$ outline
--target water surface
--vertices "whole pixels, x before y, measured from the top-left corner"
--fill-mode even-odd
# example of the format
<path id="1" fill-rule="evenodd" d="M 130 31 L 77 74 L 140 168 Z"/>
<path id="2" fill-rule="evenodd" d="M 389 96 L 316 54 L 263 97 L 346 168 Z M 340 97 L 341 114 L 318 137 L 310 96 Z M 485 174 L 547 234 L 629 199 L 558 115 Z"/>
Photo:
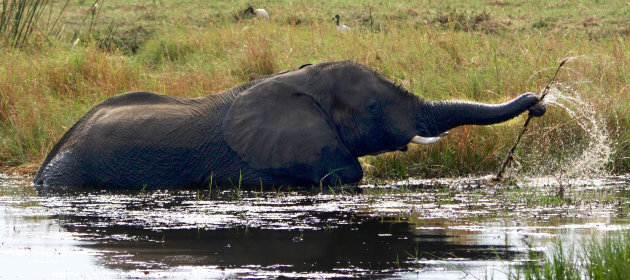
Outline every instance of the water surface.
<path id="1" fill-rule="evenodd" d="M 344 278 L 481 279 L 485 278 L 504 279 L 527 259 L 527 250 L 546 251 L 555 237 L 578 243 L 597 232 L 630 228 L 630 181 L 627 176 L 557 182 L 549 178 L 519 183 L 519 187 L 484 186 L 482 179 L 410 180 L 392 185 L 326 190 L 310 189 L 251 192 L 228 190 L 121 192 L 99 191 L 38 195 L 26 178 L 0 175 L 0 262 L 6 279 L 21 278 L 73 279 L 82 278 L 176 278 L 199 279 L 240 277 L 255 278 Z"/>

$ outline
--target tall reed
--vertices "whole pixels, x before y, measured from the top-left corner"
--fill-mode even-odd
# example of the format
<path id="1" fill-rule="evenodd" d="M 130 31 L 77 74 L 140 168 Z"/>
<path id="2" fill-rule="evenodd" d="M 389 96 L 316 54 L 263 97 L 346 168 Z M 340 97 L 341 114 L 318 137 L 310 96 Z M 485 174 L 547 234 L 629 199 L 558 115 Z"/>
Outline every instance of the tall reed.
<path id="1" fill-rule="evenodd" d="M 69 0 L 66 1 L 64 6 L 61 10 L 52 24 L 51 23 L 52 10 L 53 1 L 47 0 L 1 0 L 0 5 L 0 44 L 16 48 L 24 46 L 28 39 L 35 34 L 38 34 L 47 41 L 50 34 L 51 36 L 51 31 L 55 29 L 63 12 L 69 3 Z M 48 9 L 48 21 L 44 22 L 42 16 Z"/>

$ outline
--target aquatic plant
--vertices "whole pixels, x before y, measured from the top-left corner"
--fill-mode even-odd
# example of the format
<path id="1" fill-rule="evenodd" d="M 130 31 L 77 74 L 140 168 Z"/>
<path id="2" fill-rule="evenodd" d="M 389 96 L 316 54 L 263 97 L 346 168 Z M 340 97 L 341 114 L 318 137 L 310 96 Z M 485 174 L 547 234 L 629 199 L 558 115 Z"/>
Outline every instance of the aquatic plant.
<path id="1" fill-rule="evenodd" d="M 626 230 L 611 232 L 592 236 L 590 241 L 584 243 L 576 248 L 567 248 L 565 244 L 560 240 L 557 241 L 552 249 L 551 255 L 539 261 L 535 261 L 540 257 L 538 253 L 531 251 L 529 253 L 529 258 L 534 260 L 525 264 L 523 268 L 519 269 L 514 273 L 509 274 L 511 279 L 520 279 L 533 280 L 544 279 L 548 280 L 579 279 L 625 279 L 630 273 L 630 231 Z"/>

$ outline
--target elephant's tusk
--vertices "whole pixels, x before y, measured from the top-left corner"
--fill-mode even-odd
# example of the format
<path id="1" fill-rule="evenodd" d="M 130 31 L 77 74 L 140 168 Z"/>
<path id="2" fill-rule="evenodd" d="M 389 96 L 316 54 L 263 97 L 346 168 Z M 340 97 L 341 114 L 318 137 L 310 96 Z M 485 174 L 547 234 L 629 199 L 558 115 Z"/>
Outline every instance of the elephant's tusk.
<path id="1" fill-rule="evenodd" d="M 439 136 L 435 137 L 430 137 L 414 136 L 411 140 L 410 142 L 415 144 L 419 144 L 426 145 L 432 144 L 440 140 L 441 138 L 442 137 L 448 135 L 448 132 L 443 132 L 445 133 L 441 133 Z"/>
<path id="2" fill-rule="evenodd" d="M 432 144 L 436 142 L 441 138 L 439 137 L 429 137 L 415 136 L 411 139 L 411 143 L 418 144 L 427 145 Z"/>

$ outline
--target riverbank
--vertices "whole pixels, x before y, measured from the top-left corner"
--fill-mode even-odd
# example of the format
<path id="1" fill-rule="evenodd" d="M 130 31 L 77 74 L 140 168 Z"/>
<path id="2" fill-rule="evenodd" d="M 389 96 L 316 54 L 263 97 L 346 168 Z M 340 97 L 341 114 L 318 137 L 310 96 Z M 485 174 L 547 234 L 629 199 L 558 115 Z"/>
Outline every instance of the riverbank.
<path id="1" fill-rule="evenodd" d="M 59 36 L 43 38 L 37 33 L 20 48 L 4 47 L 0 57 L 0 163 L 30 175 L 66 130 L 91 108 L 109 97 L 131 91 L 141 90 L 182 97 L 200 97 L 234 87 L 258 77 L 322 61 L 350 59 L 372 67 L 421 97 L 432 100 L 456 99 L 499 104 L 528 91 L 539 92 L 549 81 L 558 62 L 566 56 L 575 57 L 561 72 L 549 100 L 549 111 L 542 119 L 534 119 L 518 150 L 519 172 L 535 174 L 561 174 L 567 176 L 601 172 L 619 174 L 630 172 L 630 80 L 629 6 L 623 1 L 601 4 L 582 1 L 572 6 L 561 2 L 477 1 L 400 3 L 345 0 L 313 4 L 307 1 L 277 1 L 265 7 L 271 16 L 270 20 L 244 16 L 242 12 L 249 4 L 241 0 L 230 4 L 177 1 L 106 3 L 92 7 L 90 3 L 70 3 L 61 15 L 59 25 L 50 29 Z M 448 137 L 429 147 L 411 147 L 408 152 L 367 157 L 362 160 L 367 179 L 394 180 L 409 177 L 439 177 L 490 174 L 497 170 L 525 120 L 523 116 L 504 124 L 486 127 L 462 127 L 454 129 Z M 339 13 L 343 23 L 351 27 L 351 33 L 338 33 L 331 18 Z M 60 11 L 61 7 L 53 6 L 51 11 Z"/>

